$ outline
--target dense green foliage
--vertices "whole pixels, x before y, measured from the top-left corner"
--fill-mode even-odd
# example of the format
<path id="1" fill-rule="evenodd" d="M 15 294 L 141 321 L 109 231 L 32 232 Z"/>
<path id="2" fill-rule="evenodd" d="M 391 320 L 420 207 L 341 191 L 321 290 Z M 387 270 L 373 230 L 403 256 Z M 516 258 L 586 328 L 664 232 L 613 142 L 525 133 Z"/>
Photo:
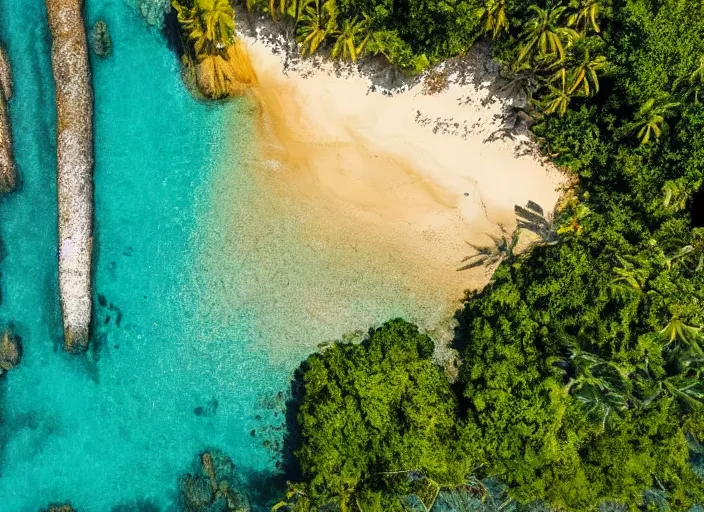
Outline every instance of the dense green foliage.
<path id="1" fill-rule="evenodd" d="M 413 490 L 412 475 L 425 476 L 424 485 L 431 481 L 442 485 L 461 484 L 469 470 L 457 447 L 457 400 L 442 370 L 432 359 L 434 345 L 428 336 L 419 333 L 416 327 L 402 320 L 394 320 L 371 332 L 361 344 L 336 343 L 322 353 L 311 356 L 304 366 L 303 397 L 298 416 L 304 444 L 297 455 L 308 484 L 307 493 L 314 504 L 339 503 L 343 510 L 359 502 L 365 510 L 402 510 L 399 497 Z"/>
<path id="2" fill-rule="evenodd" d="M 421 71 L 434 61 L 466 52 L 481 34 L 481 21 L 477 13 L 479 6 L 476 0 L 463 0 L 430 2 L 423 0 L 245 0 L 247 8 L 267 11 L 276 21 L 285 18 L 295 23 L 297 37 L 304 55 L 315 52 L 319 47 L 330 45 L 332 57 L 355 60 L 363 54 L 384 55 L 391 62 L 412 73 Z"/>
<path id="3" fill-rule="evenodd" d="M 581 177 L 578 194 L 557 217 L 556 224 L 579 227 L 565 232 L 557 244 L 538 248 L 526 257 L 501 266 L 486 291 L 469 296 L 461 316 L 460 340 L 465 344 L 463 376 L 469 423 L 479 426 L 489 472 L 505 481 L 519 500 L 542 499 L 557 507 L 586 511 L 602 499 L 637 505 L 648 487 L 664 491 L 673 507 L 682 510 L 703 499 L 704 485 L 689 464 L 692 438 L 700 440 L 704 421 L 704 345 L 700 331 L 704 323 L 704 231 L 692 227 L 687 209 L 704 176 L 704 109 L 698 98 L 697 74 L 704 51 L 704 26 L 701 2 L 688 0 L 656 2 L 632 1 L 609 6 L 597 44 L 609 64 L 600 91 L 591 99 L 579 98 L 567 104 L 563 115 L 541 116 L 534 128 L 548 152 Z M 508 44 L 500 50 L 505 55 L 522 51 L 521 46 Z M 577 221 L 579 208 L 591 212 Z"/>
<path id="4" fill-rule="evenodd" d="M 242 48 L 235 36 L 235 14 L 229 0 L 171 0 L 178 24 L 182 54 L 183 73 L 184 79 L 196 96 L 211 99 L 231 98 L 243 95 L 256 80 L 248 54 Z"/>

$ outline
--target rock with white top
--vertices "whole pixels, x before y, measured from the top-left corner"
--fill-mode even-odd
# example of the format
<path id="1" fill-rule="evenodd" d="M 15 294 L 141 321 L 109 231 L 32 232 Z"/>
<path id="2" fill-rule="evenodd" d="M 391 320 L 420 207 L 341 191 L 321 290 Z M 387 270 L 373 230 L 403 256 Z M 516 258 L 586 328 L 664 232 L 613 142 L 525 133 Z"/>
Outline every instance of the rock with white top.
<path id="1" fill-rule="evenodd" d="M 88 60 L 88 48 L 84 24 L 81 12 L 81 0 L 46 0 L 48 20 L 53 39 L 52 52 L 52 66 L 56 89 L 57 119 L 57 175 L 59 250 L 59 290 L 65 338 L 64 346 L 67 351 L 78 352 L 87 349 L 89 342 L 89 329 L 92 315 L 91 268 L 93 225 L 93 133 L 92 128 L 93 98 Z"/>

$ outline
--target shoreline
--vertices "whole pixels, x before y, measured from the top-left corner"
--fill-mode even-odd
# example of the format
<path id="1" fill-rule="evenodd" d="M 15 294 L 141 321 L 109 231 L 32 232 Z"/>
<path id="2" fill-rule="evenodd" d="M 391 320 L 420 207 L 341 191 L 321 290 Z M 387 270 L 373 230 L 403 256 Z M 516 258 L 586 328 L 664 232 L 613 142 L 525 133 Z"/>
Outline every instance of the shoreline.
<path id="1" fill-rule="evenodd" d="M 260 330 L 272 333 L 269 339 L 289 339 L 303 346 L 370 325 L 359 325 L 360 314 L 376 323 L 382 302 L 412 319 L 435 336 L 441 361 L 451 359 L 445 346 L 451 337 L 454 315 L 467 291 L 480 289 L 489 282 L 493 268 L 479 267 L 459 272 L 463 259 L 475 252 L 468 244 L 490 245 L 494 236 L 517 225 L 513 206 L 534 200 L 551 212 L 560 195 L 557 189 L 567 181 L 560 171 L 525 150 L 534 147 L 528 136 L 491 137 L 503 127 L 507 103 L 492 98 L 481 51 L 454 62 L 452 68 L 464 67 L 464 73 L 453 73 L 447 91 L 433 95 L 424 94 L 423 74 L 412 87 L 388 92 L 351 66 L 315 58 L 301 59 L 291 51 L 291 42 L 272 34 L 255 39 L 242 29 L 238 35 L 249 53 L 258 80 L 249 97 L 238 101 L 249 102 L 255 133 L 247 159 L 246 178 L 254 189 L 246 205 L 238 204 L 237 191 L 243 186 L 225 155 L 221 164 L 213 208 L 222 232 L 216 255 L 208 258 L 207 267 L 218 266 L 223 254 L 237 253 L 261 263 L 243 275 L 241 269 L 220 269 L 223 282 L 236 281 L 241 289 L 258 291 L 239 291 L 230 308 L 244 299 L 265 312 Z M 232 138 L 241 136 L 237 126 L 231 127 Z M 290 319 L 279 318 L 283 309 Z"/>
<path id="2" fill-rule="evenodd" d="M 287 41 L 278 36 L 279 45 L 272 44 L 270 35 L 255 39 L 246 35 L 240 37 L 250 54 L 258 82 L 254 95 L 259 108 L 257 165 L 269 191 L 284 202 L 296 202 L 305 209 L 310 238 L 320 238 L 334 217 L 349 235 L 360 239 L 373 235 L 392 252 L 404 252 L 428 272 L 437 272 L 436 282 L 459 299 L 465 290 L 483 287 L 489 279 L 463 279 L 456 271 L 464 257 L 473 252 L 466 242 L 484 246 L 504 228 L 511 232 L 516 225 L 514 206 L 534 201 L 552 212 L 567 178 L 556 168 L 537 156 L 537 148 L 526 133 L 500 137 L 509 103 L 492 97 L 483 48 L 454 63 L 454 67 L 463 67 L 464 73 L 449 72 L 447 89 L 434 95 L 424 94 L 426 72 L 414 84 L 389 93 L 354 64 L 334 63 L 322 58 L 298 59 Z M 335 232 L 327 232 L 329 245 L 334 247 Z"/>

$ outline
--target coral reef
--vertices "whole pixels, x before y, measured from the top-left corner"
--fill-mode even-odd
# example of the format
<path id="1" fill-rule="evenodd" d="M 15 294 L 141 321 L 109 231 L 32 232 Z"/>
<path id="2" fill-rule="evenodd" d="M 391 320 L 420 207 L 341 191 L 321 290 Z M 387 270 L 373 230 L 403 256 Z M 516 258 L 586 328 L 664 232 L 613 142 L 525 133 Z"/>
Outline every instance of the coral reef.
<path id="1" fill-rule="evenodd" d="M 181 503 L 187 512 L 248 512 L 250 508 L 246 496 L 237 490 L 237 481 L 234 464 L 228 456 L 217 450 L 209 450 L 199 455 L 194 465 L 194 471 L 181 477 L 179 481 L 179 488 Z"/>
<path id="2" fill-rule="evenodd" d="M 163 28 L 165 16 L 171 8 L 171 4 L 170 0 L 135 0 L 134 2 L 137 8 L 148 23 L 159 28 Z"/>
<path id="3" fill-rule="evenodd" d="M 53 39 L 52 52 L 52 65 L 56 89 L 57 119 L 57 155 L 58 159 L 57 182 L 59 217 L 59 289 L 65 337 L 64 347 L 68 352 L 84 351 L 89 345 L 89 329 L 92 312 L 91 283 L 91 270 L 93 215 L 93 136 L 92 129 L 93 101 L 90 77 L 86 36 L 82 17 L 80 0 L 46 0 L 48 20 Z"/>

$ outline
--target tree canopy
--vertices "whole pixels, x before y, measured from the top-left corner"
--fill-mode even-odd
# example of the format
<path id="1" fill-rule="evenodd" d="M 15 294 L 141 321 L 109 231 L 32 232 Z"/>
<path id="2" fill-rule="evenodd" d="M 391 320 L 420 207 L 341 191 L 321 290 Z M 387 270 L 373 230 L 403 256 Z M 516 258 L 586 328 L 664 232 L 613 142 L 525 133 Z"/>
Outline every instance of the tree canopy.
<path id="1" fill-rule="evenodd" d="M 297 455 L 304 475 L 308 478 L 310 498 L 316 503 L 339 502 L 343 507 L 355 502 L 382 505 L 384 510 L 401 510 L 398 500 L 400 488 L 410 492 L 412 478 L 430 478 L 441 485 L 460 484 L 468 470 L 457 447 L 457 400 L 442 370 L 433 360 L 433 342 L 427 335 L 419 333 L 415 326 L 402 320 L 393 320 L 371 331 L 361 344 L 336 343 L 320 354 L 314 354 L 305 362 L 303 377 L 303 396 L 298 417 L 304 444 Z M 393 495 L 384 491 L 393 486 Z"/>
<path id="2" fill-rule="evenodd" d="M 361 344 L 335 343 L 322 353 L 313 355 L 304 363 L 303 394 L 298 417 L 303 443 L 297 455 L 304 475 L 307 479 L 309 496 L 317 505 L 333 502 L 349 508 L 356 502 L 383 510 L 402 510 L 399 498 L 412 490 L 412 480 L 427 478 L 441 485 L 460 484 L 469 470 L 456 442 L 458 437 L 457 400 L 442 370 L 432 359 L 434 346 L 432 340 L 413 325 L 397 318 L 370 332 Z"/>

